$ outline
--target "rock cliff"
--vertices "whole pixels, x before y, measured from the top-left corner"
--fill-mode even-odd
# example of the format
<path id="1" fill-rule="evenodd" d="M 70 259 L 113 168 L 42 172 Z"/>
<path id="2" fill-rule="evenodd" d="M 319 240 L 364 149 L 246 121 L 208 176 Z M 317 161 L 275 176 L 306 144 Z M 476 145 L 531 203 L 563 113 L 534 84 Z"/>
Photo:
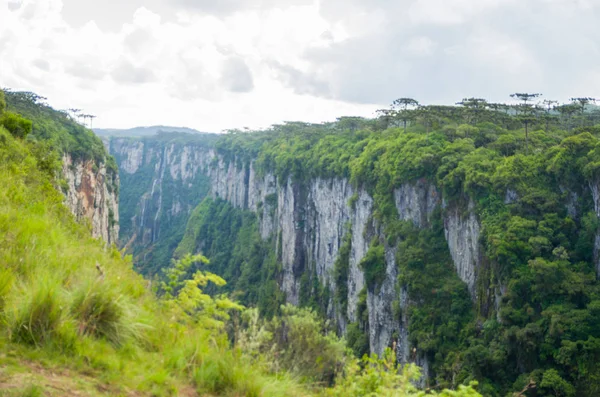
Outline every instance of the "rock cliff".
<path id="1" fill-rule="evenodd" d="M 169 264 L 174 250 L 182 237 L 190 213 L 208 192 L 209 188 L 207 173 L 215 155 L 213 150 L 198 142 L 182 142 L 175 140 L 113 138 L 105 140 L 105 144 L 111 155 L 115 157 L 119 168 L 121 181 L 120 206 L 121 217 L 120 246 L 131 248 L 138 270 L 150 276 Z"/>
<path id="2" fill-rule="evenodd" d="M 62 174 L 68 185 L 68 189 L 65 193 L 67 206 L 79 221 L 90 222 L 93 237 L 100 238 L 109 244 L 117 243 L 119 232 L 119 213 L 118 198 L 119 180 L 118 173 L 108 169 L 104 163 L 98 165 L 92 160 L 74 160 L 71 155 L 65 154 L 62 160 L 63 165 Z"/>

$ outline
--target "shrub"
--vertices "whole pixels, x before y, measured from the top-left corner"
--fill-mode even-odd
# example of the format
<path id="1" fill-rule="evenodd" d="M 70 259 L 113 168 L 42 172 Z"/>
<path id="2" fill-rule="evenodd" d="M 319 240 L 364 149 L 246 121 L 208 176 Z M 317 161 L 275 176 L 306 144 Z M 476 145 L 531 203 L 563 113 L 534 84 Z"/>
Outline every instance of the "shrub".
<path id="1" fill-rule="evenodd" d="M 328 326 L 317 314 L 314 310 L 307 308 L 299 308 L 289 304 L 281 306 L 281 316 L 266 322 L 257 321 L 257 312 L 250 310 L 244 316 L 248 327 L 237 336 L 238 344 L 250 359 L 263 357 L 272 372 L 289 371 L 307 381 L 317 382 L 328 385 L 332 385 L 336 377 L 342 370 L 348 357 L 345 345 L 334 333 L 328 330 Z"/>
<path id="2" fill-rule="evenodd" d="M 382 283 L 386 276 L 386 267 L 384 246 L 380 244 L 378 240 L 374 238 L 367 253 L 358 266 L 364 271 L 365 280 L 370 289 L 374 289 Z"/>

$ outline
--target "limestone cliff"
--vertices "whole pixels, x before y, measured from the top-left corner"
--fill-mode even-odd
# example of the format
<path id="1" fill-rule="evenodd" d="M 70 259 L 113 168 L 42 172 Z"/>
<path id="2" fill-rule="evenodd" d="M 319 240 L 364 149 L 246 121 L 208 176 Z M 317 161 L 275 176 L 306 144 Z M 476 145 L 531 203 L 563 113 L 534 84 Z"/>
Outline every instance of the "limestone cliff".
<path id="1" fill-rule="evenodd" d="M 71 155 L 65 154 L 62 160 L 63 167 L 62 174 L 68 185 L 68 189 L 65 193 L 67 206 L 79 221 L 90 222 L 93 237 L 100 238 L 109 244 L 117 243 L 119 232 L 119 213 L 118 198 L 119 178 L 117 173 L 107 168 L 105 163 L 97 164 L 92 160 L 74 160 Z"/>

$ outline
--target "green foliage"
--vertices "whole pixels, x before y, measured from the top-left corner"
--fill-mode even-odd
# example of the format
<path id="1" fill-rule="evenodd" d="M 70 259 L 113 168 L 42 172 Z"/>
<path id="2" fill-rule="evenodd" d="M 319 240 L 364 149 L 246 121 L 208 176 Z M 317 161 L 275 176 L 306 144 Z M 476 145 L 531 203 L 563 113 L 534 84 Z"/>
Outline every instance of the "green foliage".
<path id="1" fill-rule="evenodd" d="M 347 326 L 346 333 L 346 341 L 348 346 L 352 351 L 356 357 L 362 357 L 369 354 L 369 342 L 368 333 L 363 330 L 358 323 L 351 323 Z"/>
<path id="2" fill-rule="evenodd" d="M 256 360 L 264 360 L 263 365 L 268 366 L 269 370 L 275 373 L 284 370 L 289 371 L 307 381 L 331 386 L 344 367 L 348 357 L 344 343 L 335 334 L 316 312 L 308 308 L 299 308 L 288 304 L 281 307 L 280 315 L 266 321 L 259 320 L 257 309 L 250 309 L 244 314 L 245 327 L 241 329 L 237 338 L 239 346 L 249 358 Z"/>
<path id="3" fill-rule="evenodd" d="M 3 125 L 14 137 L 22 139 L 26 138 L 28 134 L 32 132 L 32 122 L 29 120 L 17 114 L 10 112 L 5 112 L 0 119 L 0 125 Z"/>
<path id="4" fill-rule="evenodd" d="M 280 264 L 276 254 L 272 248 L 272 241 L 263 241 L 258 230 L 258 223 L 256 215 L 248 211 L 243 211 L 235 208 L 223 200 L 207 198 L 191 213 L 184 236 L 175 253 L 178 257 L 190 253 L 202 252 L 210 261 L 208 268 L 228 281 L 228 285 L 223 289 L 246 305 L 257 305 L 263 314 L 269 317 L 278 312 L 280 306 L 284 301 L 284 297 L 277 283 L 280 272 Z M 312 285 L 305 285 L 310 290 Z"/>
<path id="5" fill-rule="evenodd" d="M 371 290 L 375 290 L 382 283 L 386 276 L 386 270 L 385 251 L 384 247 L 377 238 L 374 238 L 365 257 L 359 262 L 359 267 L 363 270 L 366 282 Z"/>
<path id="6" fill-rule="evenodd" d="M 338 381 L 336 387 L 326 391 L 327 396 L 407 396 L 423 396 L 427 395 L 438 396 L 455 396 L 474 397 L 481 396 L 475 389 L 478 383 L 474 382 L 467 386 L 461 385 L 457 391 L 444 390 L 439 394 L 435 392 L 427 393 L 418 391 L 414 384 L 421 376 L 419 368 L 411 364 L 399 368 L 396 363 L 395 355 L 389 347 L 384 353 L 383 357 L 379 358 L 375 355 L 366 355 L 359 361 L 355 359 L 347 367 L 345 372 Z"/>
<path id="7" fill-rule="evenodd" d="M 409 319 L 409 340 L 417 355 L 426 356 L 437 388 L 451 387 L 477 379 L 483 394 L 497 396 L 522 389 L 530 377 L 540 384 L 544 371 L 554 370 L 581 395 L 598 393 L 600 386 L 594 341 L 600 337 L 594 306 L 600 291 L 595 276 L 594 244 L 599 224 L 589 186 L 596 187 L 600 177 L 600 153 L 599 128 L 590 126 L 568 132 L 575 123 L 593 120 L 575 120 L 576 114 L 546 112 L 553 117 L 531 118 L 534 109 L 520 107 L 517 112 L 470 98 L 460 107 L 429 107 L 412 113 L 405 132 L 403 119 L 391 112 L 376 120 L 354 126 L 349 121 L 323 124 L 289 123 L 256 133 L 231 132 L 215 144 L 228 161 L 253 162 L 259 173 L 273 173 L 280 179 L 303 183 L 315 177 L 349 178 L 355 188 L 365 188 L 373 199 L 373 218 L 385 237 L 373 242 L 361 265 L 368 288 L 374 292 L 385 278 L 385 246 L 397 247 L 398 287 L 407 289 L 410 299 L 403 315 Z M 450 216 L 478 222 L 481 254 L 474 300 L 456 274 L 445 237 L 444 222 Z M 423 186 L 435 185 L 445 203 L 444 209 L 429 215 L 422 230 L 399 220 L 393 191 L 404 184 Z M 345 314 L 350 243 L 344 239 L 332 276 L 335 286 L 334 302 Z M 348 342 L 359 354 L 365 350 L 366 304 L 361 299 L 358 323 L 348 325 Z M 315 296 L 314 277 L 301 275 L 303 296 Z M 570 393 L 564 384 L 555 393 Z M 352 207 L 358 198 L 356 194 L 349 202 Z"/>
<path id="8" fill-rule="evenodd" d="M 206 271 L 196 270 L 191 278 L 187 277 L 193 265 L 208 264 L 208 260 L 201 255 L 192 256 L 188 254 L 181 259 L 174 261 L 172 267 L 165 270 L 166 282 L 162 282 L 160 288 L 166 302 L 180 312 L 179 318 L 186 318 L 194 322 L 199 323 L 206 329 L 222 329 L 229 318 L 229 312 L 233 310 L 242 310 L 242 306 L 230 300 L 224 294 L 214 297 L 202 291 L 210 282 L 219 287 L 226 285 L 225 280 L 214 274 Z"/>
<path id="9" fill-rule="evenodd" d="M 447 387 L 451 385 L 443 381 L 448 373 L 452 373 L 457 354 L 466 344 L 466 338 L 469 334 L 469 323 L 473 320 L 472 303 L 466 287 L 457 277 L 444 236 L 443 224 L 439 213 L 434 213 L 431 228 L 419 229 L 409 222 L 402 223 L 400 227 L 401 242 L 398 247 L 397 262 L 400 269 L 399 283 L 410 292 L 411 299 L 419 301 L 420 305 L 409 305 L 406 313 L 409 320 L 409 339 L 416 350 L 430 359 L 433 367 L 439 377 L 438 382 Z"/>
<path id="10" fill-rule="evenodd" d="M 550 369 L 544 372 L 542 380 L 540 384 L 540 388 L 545 395 L 568 397 L 574 396 L 576 392 L 574 387 L 563 379 L 558 373 L 555 369 Z"/>
<path id="11" fill-rule="evenodd" d="M 43 98 L 29 92 L 15 92 L 9 91 L 5 93 L 7 106 L 7 110 L 19 114 L 32 122 L 31 138 L 40 141 L 45 141 L 51 144 L 53 148 L 62 153 L 69 153 L 74 159 L 93 160 L 97 164 L 104 163 L 109 157 L 100 139 L 90 130 L 79 124 L 64 112 L 60 112 L 45 104 Z"/>
<path id="12" fill-rule="evenodd" d="M 335 290 L 335 299 L 340 308 L 342 315 L 347 316 L 348 285 L 348 278 L 350 254 L 351 251 L 352 235 L 351 229 L 349 227 L 343 239 L 338 255 L 334 264 L 334 277 L 336 289 Z"/>

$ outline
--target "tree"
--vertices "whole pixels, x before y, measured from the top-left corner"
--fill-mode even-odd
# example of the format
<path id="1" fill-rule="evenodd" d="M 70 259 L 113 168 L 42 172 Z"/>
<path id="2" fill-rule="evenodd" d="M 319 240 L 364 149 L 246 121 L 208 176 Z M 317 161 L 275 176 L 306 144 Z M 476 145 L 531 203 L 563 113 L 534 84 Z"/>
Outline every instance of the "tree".
<path id="1" fill-rule="evenodd" d="M 350 132 L 354 132 L 358 129 L 364 124 L 365 120 L 364 118 L 360 117 L 340 117 L 338 118 L 337 119 L 337 123 L 339 127 L 343 130 L 350 130 Z"/>
<path id="2" fill-rule="evenodd" d="M 376 112 L 378 119 L 382 121 L 384 126 L 383 125 L 383 129 L 385 129 L 389 127 L 391 123 L 392 118 L 393 120 L 394 111 L 390 109 L 377 109 Z"/>
<path id="3" fill-rule="evenodd" d="M 67 109 L 72 119 L 75 120 L 79 118 L 81 113 L 82 109 L 72 108 Z"/>
<path id="4" fill-rule="evenodd" d="M 414 110 L 419 106 L 419 102 L 412 98 L 400 98 L 395 100 L 394 100 L 391 107 L 394 113 L 394 116 L 403 122 L 404 132 L 406 132 L 407 122 L 411 120 L 416 116 Z"/>
<path id="5" fill-rule="evenodd" d="M 485 99 L 481 98 L 476 98 L 473 97 L 469 98 L 465 98 L 461 101 L 455 104 L 462 106 L 465 110 L 465 114 L 467 123 L 471 124 L 475 124 L 480 121 L 479 119 L 481 114 L 488 108 L 488 103 Z"/>
<path id="6" fill-rule="evenodd" d="M 241 311 L 244 307 L 232 301 L 224 295 L 213 297 L 203 292 L 209 282 L 220 288 L 226 284 L 225 280 L 217 275 L 206 271 L 196 270 L 191 278 L 188 277 L 189 272 L 209 263 L 208 259 L 201 255 L 193 255 L 188 254 L 181 259 L 173 262 L 171 267 L 164 271 L 166 280 L 160 284 L 160 291 L 166 303 L 178 314 L 178 318 L 184 318 L 192 322 L 201 324 L 208 329 L 222 329 L 229 318 L 229 312 L 233 310 Z"/>
<path id="7" fill-rule="evenodd" d="M 581 126 L 583 126 L 584 120 L 584 116 L 586 108 L 587 105 L 591 104 L 595 104 L 596 100 L 595 98 L 589 97 L 575 97 L 570 99 L 571 102 L 575 105 L 579 106 L 581 111 L 580 115 L 581 119 Z"/>
<path id="8" fill-rule="evenodd" d="M 529 104 L 527 103 L 532 100 L 541 96 L 543 95 L 539 93 L 515 93 L 510 95 L 511 98 L 515 98 L 521 101 L 525 104 Z"/>
<path id="9" fill-rule="evenodd" d="M 417 118 L 418 116 L 422 121 L 426 128 L 427 133 L 429 133 L 431 127 L 432 127 L 437 115 L 434 109 L 433 109 L 428 106 L 418 106 L 420 107 L 416 110 L 417 114 Z"/>
<path id="10" fill-rule="evenodd" d="M 555 115 L 551 112 L 556 109 L 555 108 L 558 103 L 558 101 L 545 99 L 539 105 L 539 106 L 544 112 L 543 118 L 545 121 L 545 130 L 548 131 L 550 122 L 555 119 Z"/>
<path id="11" fill-rule="evenodd" d="M 576 98 L 571 98 L 570 100 L 573 104 L 577 104 L 581 109 L 581 114 L 583 115 L 585 111 L 586 106 L 591 103 L 595 104 L 596 100 L 595 98 L 589 97 L 574 97 Z"/>
<path id="12" fill-rule="evenodd" d="M 526 154 L 528 154 L 528 131 L 529 125 L 537 120 L 536 114 L 536 110 L 534 106 L 528 102 L 542 95 L 538 93 L 515 93 L 510 95 L 510 97 L 518 99 L 523 102 L 514 108 L 517 110 L 517 117 L 523 124 L 525 128 L 526 142 Z"/>
<path id="13" fill-rule="evenodd" d="M 89 114 L 81 114 L 80 117 L 82 117 L 84 120 L 84 126 L 86 125 L 85 122 L 86 119 L 90 119 L 90 124 L 89 128 L 91 129 L 92 127 L 92 123 L 93 119 L 97 117 L 97 116 Z"/>
<path id="14" fill-rule="evenodd" d="M 88 117 L 90 120 L 90 129 L 94 128 L 93 127 L 93 119 L 97 117 L 98 116 L 92 115 L 88 115 Z"/>
<path id="15" fill-rule="evenodd" d="M 566 124 L 567 130 L 571 132 L 572 125 L 571 127 L 571 122 L 573 115 L 577 113 L 580 109 L 578 104 L 570 103 L 572 104 L 565 104 L 555 107 L 555 110 L 559 112 L 563 120 Z"/>

